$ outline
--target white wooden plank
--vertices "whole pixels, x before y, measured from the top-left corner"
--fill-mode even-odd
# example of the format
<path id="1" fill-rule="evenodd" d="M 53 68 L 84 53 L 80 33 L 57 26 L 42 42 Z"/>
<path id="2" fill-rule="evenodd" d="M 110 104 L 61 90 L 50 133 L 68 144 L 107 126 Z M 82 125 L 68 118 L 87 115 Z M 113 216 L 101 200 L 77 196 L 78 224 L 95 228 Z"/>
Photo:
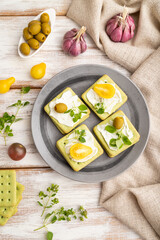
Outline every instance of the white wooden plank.
<path id="1" fill-rule="evenodd" d="M 38 89 L 33 89 L 35 90 L 32 90 L 27 94 L 23 97 L 24 101 L 30 101 L 31 104 L 21 109 L 18 115 L 18 116 L 23 118 L 23 120 L 16 123 L 12 125 L 14 136 L 12 137 L 7 138 L 7 146 L 4 146 L 4 141 L 2 137 L 0 137 L 0 168 L 11 168 L 38 167 L 44 167 L 48 166 L 40 156 L 37 151 L 33 142 L 32 136 L 31 133 L 30 121 L 32 108 L 36 97 L 38 95 L 39 91 Z M 9 108 L 7 109 L 8 106 L 14 103 L 19 99 L 20 99 L 20 93 L 19 95 L 20 90 L 16 90 L 11 90 L 7 93 L 2 95 L 1 93 L 0 96 L 0 117 L 6 111 L 11 114 L 15 114 L 15 108 Z M 27 151 L 27 153 L 24 159 L 20 161 L 14 161 L 9 158 L 7 151 L 8 147 L 11 143 L 16 143 L 14 142 L 18 142 L 22 144 L 26 147 Z"/>
<path id="2" fill-rule="evenodd" d="M 56 0 L 52 1 L 48 0 L 43 1 L 39 0 L 26 0 L 28 1 L 20 0 L 1 0 L 0 3 L 0 15 L 34 15 L 32 16 L 38 15 L 38 14 L 46 9 L 50 8 L 54 8 L 56 10 L 56 14 L 59 15 L 65 15 L 71 2 L 71 0 Z"/>
<path id="3" fill-rule="evenodd" d="M 119 71 L 125 75 L 130 76 L 129 72 L 117 64 L 108 59 L 108 57 L 96 47 L 94 43 L 88 35 L 86 39 L 88 47 L 87 51 L 77 57 L 72 57 L 64 54 L 62 50 L 62 42 L 64 33 L 72 28 L 77 26 L 73 21 L 64 16 L 63 17 L 59 16 L 57 18 L 54 32 L 42 50 L 37 53 L 39 54 L 28 59 L 23 59 L 18 56 L 17 49 L 18 42 L 23 30 L 27 23 L 33 19 L 33 17 L 27 17 L 0 17 L 0 36 L 4 36 L 0 38 L 0 47 L 1 51 L 0 55 L 1 67 L 1 79 L 6 78 L 13 76 L 16 78 L 16 82 L 13 86 L 13 88 L 29 85 L 35 88 L 41 87 L 53 76 L 59 72 L 69 67 L 74 66 L 80 64 L 101 64 Z M 40 62 L 44 62 L 47 64 L 47 68 L 45 77 L 41 80 L 35 80 L 31 78 L 30 74 L 30 70 L 33 65 L 40 63 Z"/>
<path id="4" fill-rule="evenodd" d="M 76 209 L 79 205 L 83 205 L 88 211 L 88 218 L 85 222 L 75 221 L 67 223 L 60 222 L 56 223 L 49 227 L 49 230 L 54 231 L 54 239 L 59 240 L 65 239 L 66 240 L 98 240 L 96 239 L 105 240 L 141 240 L 138 236 L 126 227 L 122 225 L 119 221 L 108 212 L 97 204 L 100 192 L 101 184 L 88 184 L 76 182 L 63 177 L 51 170 L 40 170 L 36 169 L 32 170 L 17 171 L 17 180 L 25 186 L 25 190 L 23 194 L 23 198 L 18 208 L 18 213 L 10 219 L 6 225 L 0 228 L 0 236 L 1 240 L 18 240 L 22 239 L 29 240 L 33 240 L 46 239 L 45 235 L 46 233 L 42 230 L 36 232 L 32 231 L 42 225 L 42 221 L 40 216 L 41 212 L 41 207 L 36 202 L 38 199 L 38 194 L 40 190 L 44 190 L 52 183 L 60 184 L 60 189 L 58 195 L 60 202 L 56 207 L 64 206 L 68 208 L 72 207 Z"/>

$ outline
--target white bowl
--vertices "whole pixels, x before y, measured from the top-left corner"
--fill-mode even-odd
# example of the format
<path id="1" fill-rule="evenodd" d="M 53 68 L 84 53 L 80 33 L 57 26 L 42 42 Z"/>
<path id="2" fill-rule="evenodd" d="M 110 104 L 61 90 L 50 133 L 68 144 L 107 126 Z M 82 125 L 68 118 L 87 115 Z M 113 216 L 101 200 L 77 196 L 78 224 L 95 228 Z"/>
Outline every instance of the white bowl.
<path id="1" fill-rule="evenodd" d="M 50 20 L 49 22 L 51 26 L 51 33 L 47 36 L 46 40 L 42 43 L 40 43 L 40 47 L 36 50 L 31 49 L 30 52 L 30 54 L 29 55 L 25 55 L 21 53 L 20 49 L 20 45 L 23 43 L 27 42 L 23 37 L 23 30 L 22 32 L 22 36 L 19 41 L 18 48 L 18 53 L 20 57 L 25 58 L 29 58 L 33 56 L 40 51 L 40 50 L 46 43 L 51 35 L 52 32 L 55 24 L 56 13 L 54 9 L 48 9 L 44 11 L 35 17 L 33 20 L 40 20 L 40 18 L 41 14 L 46 13 L 48 13 Z M 29 23 L 26 23 L 26 28 L 28 24 Z"/>

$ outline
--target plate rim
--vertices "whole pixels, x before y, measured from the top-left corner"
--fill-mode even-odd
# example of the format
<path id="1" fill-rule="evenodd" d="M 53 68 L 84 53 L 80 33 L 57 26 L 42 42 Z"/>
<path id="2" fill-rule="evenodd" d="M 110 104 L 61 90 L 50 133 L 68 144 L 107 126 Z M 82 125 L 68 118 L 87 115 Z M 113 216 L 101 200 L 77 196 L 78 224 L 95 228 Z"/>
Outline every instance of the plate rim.
<path id="1" fill-rule="evenodd" d="M 132 80 L 120 72 L 111 68 L 108 67 L 102 64 L 80 64 L 65 69 L 54 75 L 43 87 L 40 91 L 34 103 L 33 110 L 32 108 L 31 123 L 31 131 L 33 140 L 35 145 L 38 152 L 42 158 L 48 165 L 48 166 L 61 175 L 75 181 L 90 183 L 96 183 L 101 182 L 112 179 L 113 178 L 121 174 L 126 170 L 130 168 L 139 158 L 145 149 L 148 142 L 150 131 L 150 116 L 148 107 L 145 99 L 141 91 Z M 38 99 L 42 92 L 43 91 L 45 91 L 45 87 L 46 89 L 49 83 L 50 85 L 53 80 L 54 82 L 54 78 L 69 71 L 69 72 L 73 70 L 73 69 L 82 68 L 84 67 L 95 68 L 100 68 L 113 71 L 125 78 L 134 86 L 139 93 L 144 102 L 146 110 L 146 113 L 148 117 L 148 131 L 146 136 L 145 142 L 141 151 L 137 157 L 134 161 L 128 163 L 126 167 L 123 167 L 120 172 L 116 172 L 116 170 L 114 175 L 108 178 L 107 177 L 100 177 L 99 179 L 95 178 L 91 175 L 83 180 L 81 177 L 81 175 L 75 175 L 75 173 L 73 170 L 73 175 L 69 175 L 59 171 L 56 166 L 53 168 L 46 160 L 44 156 L 41 151 L 39 151 L 38 145 L 36 140 L 35 138 L 34 119 L 34 114 L 37 102 L 38 102 Z M 44 144 L 44 141 L 42 135 L 41 136 L 43 142 Z M 56 87 L 62 83 L 59 83 Z M 54 89 L 53 87 L 52 91 Z M 52 158 L 54 158 L 53 155 Z M 100 171 L 103 172 L 103 171 L 104 170 Z"/>

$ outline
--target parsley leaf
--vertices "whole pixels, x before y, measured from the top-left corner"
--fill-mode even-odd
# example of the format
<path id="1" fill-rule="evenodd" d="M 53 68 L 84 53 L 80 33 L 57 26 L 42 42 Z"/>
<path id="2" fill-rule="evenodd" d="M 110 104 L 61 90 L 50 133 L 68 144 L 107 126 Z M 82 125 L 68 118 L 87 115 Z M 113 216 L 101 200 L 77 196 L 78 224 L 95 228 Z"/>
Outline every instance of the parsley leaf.
<path id="1" fill-rule="evenodd" d="M 127 136 L 123 135 L 122 138 L 123 141 L 125 145 L 131 145 L 132 143 Z"/>
<path id="2" fill-rule="evenodd" d="M 47 234 L 47 240 L 52 240 L 53 238 L 53 233 L 48 231 Z"/>
<path id="3" fill-rule="evenodd" d="M 114 126 L 108 125 L 105 127 L 105 130 L 111 133 L 112 133 L 116 132 L 116 128 Z"/>
<path id="4" fill-rule="evenodd" d="M 75 132 L 78 136 L 79 134 L 78 139 L 81 143 L 87 142 L 86 141 L 84 137 L 86 136 L 86 133 L 84 129 L 82 130 L 75 130 Z"/>
<path id="5" fill-rule="evenodd" d="M 110 146 L 115 147 L 116 147 L 116 140 L 118 140 L 113 138 L 109 140 L 111 141 L 109 142 Z"/>
<path id="6" fill-rule="evenodd" d="M 80 136 L 79 139 L 80 142 L 82 143 L 86 142 L 85 138 Z"/>
<path id="7" fill-rule="evenodd" d="M 94 109 L 95 108 L 97 113 L 99 114 L 103 114 L 105 110 L 104 108 L 104 104 L 102 103 L 98 103 L 94 105 Z"/>
<path id="8" fill-rule="evenodd" d="M 121 138 L 116 140 L 116 145 L 118 149 L 122 148 L 123 144 L 123 142 Z"/>
<path id="9" fill-rule="evenodd" d="M 87 110 L 87 106 L 83 104 L 78 107 L 81 111 Z"/>
<path id="10" fill-rule="evenodd" d="M 77 122 L 80 118 L 81 120 L 82 114 L 83 113 L 84 114 L 88 114 L 86 113 L 88 112 L 84 111 L 88 109 L 86 105 L 82 104 L 79 106 L 78 107 L 79 111 L 77 114 L 77 108 L 75 107 L 72 109 L 70 109 L 63 113 L 69 113 L 70 111 L 70 116 L 72 117 L 73 121 L 73 122 Z"/>
<path id="11" fill-rule="evenodd" d="M 103 114 L 104 113 L 104 109 L 103 108 L 99 108 L 97 111 L 98 114 Z"/>
<path id="12" fill-rule="evenodd" d="M 22 87 L 21 90 L 21 94 L 26 94 L 30 91 L 30 87 L 29 86 L 27 87 Z"/>

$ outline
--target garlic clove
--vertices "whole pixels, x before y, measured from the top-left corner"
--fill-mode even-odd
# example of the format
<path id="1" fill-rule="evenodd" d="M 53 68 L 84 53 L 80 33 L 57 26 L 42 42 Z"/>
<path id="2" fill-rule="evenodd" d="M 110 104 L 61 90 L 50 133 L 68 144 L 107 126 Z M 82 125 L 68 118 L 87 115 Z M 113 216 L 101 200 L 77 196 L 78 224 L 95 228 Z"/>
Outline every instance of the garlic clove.
<path id="1" fill-rule="evenodd" d="M 75 40 L 72 44 L 69 50 L 69 52 L 72 56 L 76 57 L 77 56 L 81 53 L 81 47 L 80 42 Z"/>
<path id="2" fill-rule="evenodd" d="M 72 29 L 72 30 L 67 32 L 64 36 L 64 39 L 71 38 L 75 37 L 77 33 L 77 29 Z"/>
<path id="3" fill-rule="evenodd" d="M 81 51 L 82 53 L 86 51 L 87 50 L 87 46 L 85 41 L 82 36 L 81 40 L 80 45 L 81 43 Z"/>
<path id="4" fill-rule="evenodd" d="M 127 19 L 128 24 L 134 27 L 135 30 L 135 25 L 134 20 L 131 16 L 128 16 Z"/>
<path id="5" fill-rule="evenodd" d="M 115 42 L 120 42 L 122 37 L 122 25 L 118 26 L 115 30 L 114 29 L 110 36 L 111 40 Z"/>
<path id="6" fill-rule="evenodd" d="M 71 37 L 71 39 L 67 38 L 69 39 L 65 39 L 63 43 L 63 50 L 64 52 L 68 52 L 72 45 L 74 41 Z"/>
<path id="7" fill-rule="evenodd" d="M 110 35 L 117 27 L 118 23 L 116 20 L 116 23 L 114 19 L 113 22 L 111 22 L 108 26 L 107 24 L 107 29 L 106 30 L 108 35 Z"/>
<path id="8" fill-rule="evenodd" d="M 125 42 L 131 39 L 131 35 L 130 30 L 128 26 L 126 26 L 123 32 L 122 38 L 121 41 L 124 42 Z"/>

